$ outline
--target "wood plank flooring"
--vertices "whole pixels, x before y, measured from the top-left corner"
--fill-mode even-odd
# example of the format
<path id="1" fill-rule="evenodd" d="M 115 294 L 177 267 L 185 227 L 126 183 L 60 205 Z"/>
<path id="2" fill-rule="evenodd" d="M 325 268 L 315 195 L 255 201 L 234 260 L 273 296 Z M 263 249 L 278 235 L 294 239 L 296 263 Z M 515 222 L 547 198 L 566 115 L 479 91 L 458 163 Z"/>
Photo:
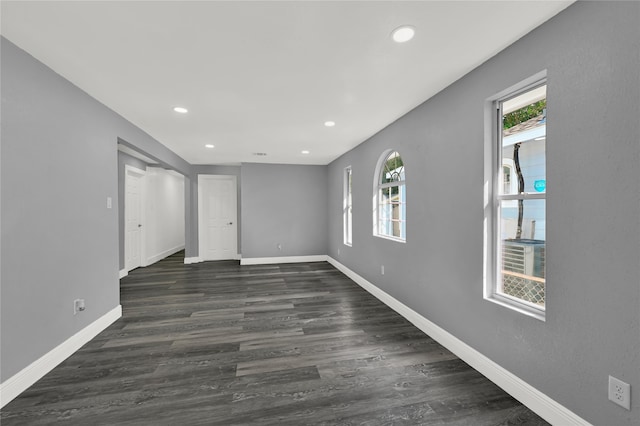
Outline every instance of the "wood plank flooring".
<path id="1" fill-rule="evenodd" d="M 120 282 L 123 317 L 0 411 L 2 426 L 19 425 L 440 425 L 544 425 L 548 424 L 327 263 L 245 266 L 229 261 L 184 265 L 182 252 L 148 267 L 135 270 Z"/>

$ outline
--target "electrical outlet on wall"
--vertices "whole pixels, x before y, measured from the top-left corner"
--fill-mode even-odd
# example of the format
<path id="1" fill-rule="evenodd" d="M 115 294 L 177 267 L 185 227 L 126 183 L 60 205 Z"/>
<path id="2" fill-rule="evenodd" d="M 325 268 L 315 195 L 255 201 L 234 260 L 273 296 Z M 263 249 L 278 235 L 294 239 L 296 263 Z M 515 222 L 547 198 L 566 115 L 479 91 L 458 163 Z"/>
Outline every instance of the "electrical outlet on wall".
<path id="1" fill-rule="evenodd" d="M 609 400 L 623 407 L 628 410 L 630 410 L 630 385 L 622 381 L 611 376 L 609 376 L 609 381 L 608 394 Z"/>
<path id="2" fill-rule="evenodd" d="M 75 299 L 74 302 L 74 315 L 85 310 L 85 300 L 83 299 Z"/>

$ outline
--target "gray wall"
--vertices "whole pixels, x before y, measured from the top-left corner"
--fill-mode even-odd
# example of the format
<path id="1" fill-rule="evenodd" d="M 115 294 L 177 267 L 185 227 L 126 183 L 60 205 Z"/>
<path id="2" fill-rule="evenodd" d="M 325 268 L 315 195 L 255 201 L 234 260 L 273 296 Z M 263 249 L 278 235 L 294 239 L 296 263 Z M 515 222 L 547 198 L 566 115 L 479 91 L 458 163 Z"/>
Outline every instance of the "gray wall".
<path id="1" fill-rule="evenodd" d="M 162 145 L 2 38 L 1 55 L 2 112 L 1 203 L 1 378 L 2 382 L 119 304 L 118 171 L 117 140 L 134 147 L 164 165 L 185 174 L 186 257 L 197 256 L 197 173 L 239 173 L 241 180 L 241 249 L 244 258 L 329 254 L 410 307 L 592 423 L 624 425 L 639 424 L 640 392 L 633 391 L 631 413 L 607 401 L 606 380 L 609 373 L 640 389 L 640 261 L 640 166 L 640 24 L 640 3 L 579 2 L 328 167 L 245 164 L 233 171 L 191 166 Z M 549 108 L 547 177 L 548 181 L 547 266 L 548 294 L 546 323 L 527 317 L 482 300 L 482 251 L 483 107 L 486 98 L 543 69 L 548 69 Z M 386 148 L 398 149 L 406 162 L 408 184 L 408 237 L 406 245 L 372 237 L 371 201 L 375 163 Z M 342 175 L 347 165 L 353 166 L 354 214 L 353 248 L 342 245 Z M 87 311 L 74 317 L 71 302 L 79 296 L 87 300 Z M 113 210 L 105 209 L 108 195 L 114 199 Z M 379 275 L 379 264 L 385 264 L 385 276 Z"/>
<path id="2" fill-rule="evenodd" d="M 640 425 L 640 181 L 640 3 L 578 2 L 378 134 L 329 165 L 329 254 L 391 295 L 585 419 L 596 425 Z M 546 68 L 548 72 L 547 178 L 547 302 L 546 323 L 483 300 L 483 110 L 486 98 Z M 386 148 L 398 149 L 405 160 L 408 198 L 408 235 L 406 245 L 372 237 L 371 199 L 376 161 Z M 353 166 L 353 248 L 342 245 L 342 169 Z M 632 384 L 632 412 L 607 401 L 608 374 Z M 381 277 L 379 264 L 385 264 L 385 275 Z"/>
<path id="3" fill-rule="evenodd" d="M 270 165 L 266 164 L 243 163 L 241 168 L 242 186 L 242 258 L 318 255 L 327 254 L 327 166 Z M 281 244 L 282 249 L 278 251 L 277 244 Z"/>
<path id="4" fill-rule="evenodd" d="M 2 126 L 1 130 L 2 150 L 0 174 L 2 200 L 1 209 L 1 295 L 0 330 L 2 334 L 0 380 L 4 381 L 117 306 L 119 302 L 118 156 L 117 143 L 119 138 L 167 166 L 189 175 L 190 165 L 146 134 L 2 37 L 1 48 Z M 85 298 L 87 310 L 81 314 L 73 316 L 74 298 Z M 106 209 L 106 197 L 113 198 L 113 209 Z"/>

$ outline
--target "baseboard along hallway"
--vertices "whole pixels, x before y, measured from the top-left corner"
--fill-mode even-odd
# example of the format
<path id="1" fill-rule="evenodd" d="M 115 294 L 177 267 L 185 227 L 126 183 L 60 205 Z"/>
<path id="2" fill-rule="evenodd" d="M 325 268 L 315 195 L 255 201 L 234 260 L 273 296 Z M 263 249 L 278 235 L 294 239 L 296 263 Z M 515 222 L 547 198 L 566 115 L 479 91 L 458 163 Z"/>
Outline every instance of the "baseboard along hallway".
<path id="1" fill-rule="evenodd" d="M 179 252 L 153 265 L 131 271 L 120 283 L 124 316 L 1 410 L 1 425 L 101 424 L 206 425 L 333 425 L 340 424 L 401 425 L 455 424 L 460 425 L 546 425 L 546 422 L 326 262 L 241 266 L 238 261 L 206 262 L 184 265 L 184 252 Z"/>

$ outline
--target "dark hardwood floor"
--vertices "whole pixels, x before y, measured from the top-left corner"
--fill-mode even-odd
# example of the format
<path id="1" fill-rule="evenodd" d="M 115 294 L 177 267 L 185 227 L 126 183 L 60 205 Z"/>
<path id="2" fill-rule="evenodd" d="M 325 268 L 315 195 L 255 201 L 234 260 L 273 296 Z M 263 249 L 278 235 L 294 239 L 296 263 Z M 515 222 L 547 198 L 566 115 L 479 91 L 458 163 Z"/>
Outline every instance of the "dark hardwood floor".
<path id="1" fill-rule="evenodd" d="M 123 317 L 9 404 L 1 412 L 1 425 L 302 425 L 546 425 L 544 421 L 327 263 L 246 266 L 230 261 L 184 265 L 182 252 L 151 266 L 133 271 L 120 282 Z"/>

